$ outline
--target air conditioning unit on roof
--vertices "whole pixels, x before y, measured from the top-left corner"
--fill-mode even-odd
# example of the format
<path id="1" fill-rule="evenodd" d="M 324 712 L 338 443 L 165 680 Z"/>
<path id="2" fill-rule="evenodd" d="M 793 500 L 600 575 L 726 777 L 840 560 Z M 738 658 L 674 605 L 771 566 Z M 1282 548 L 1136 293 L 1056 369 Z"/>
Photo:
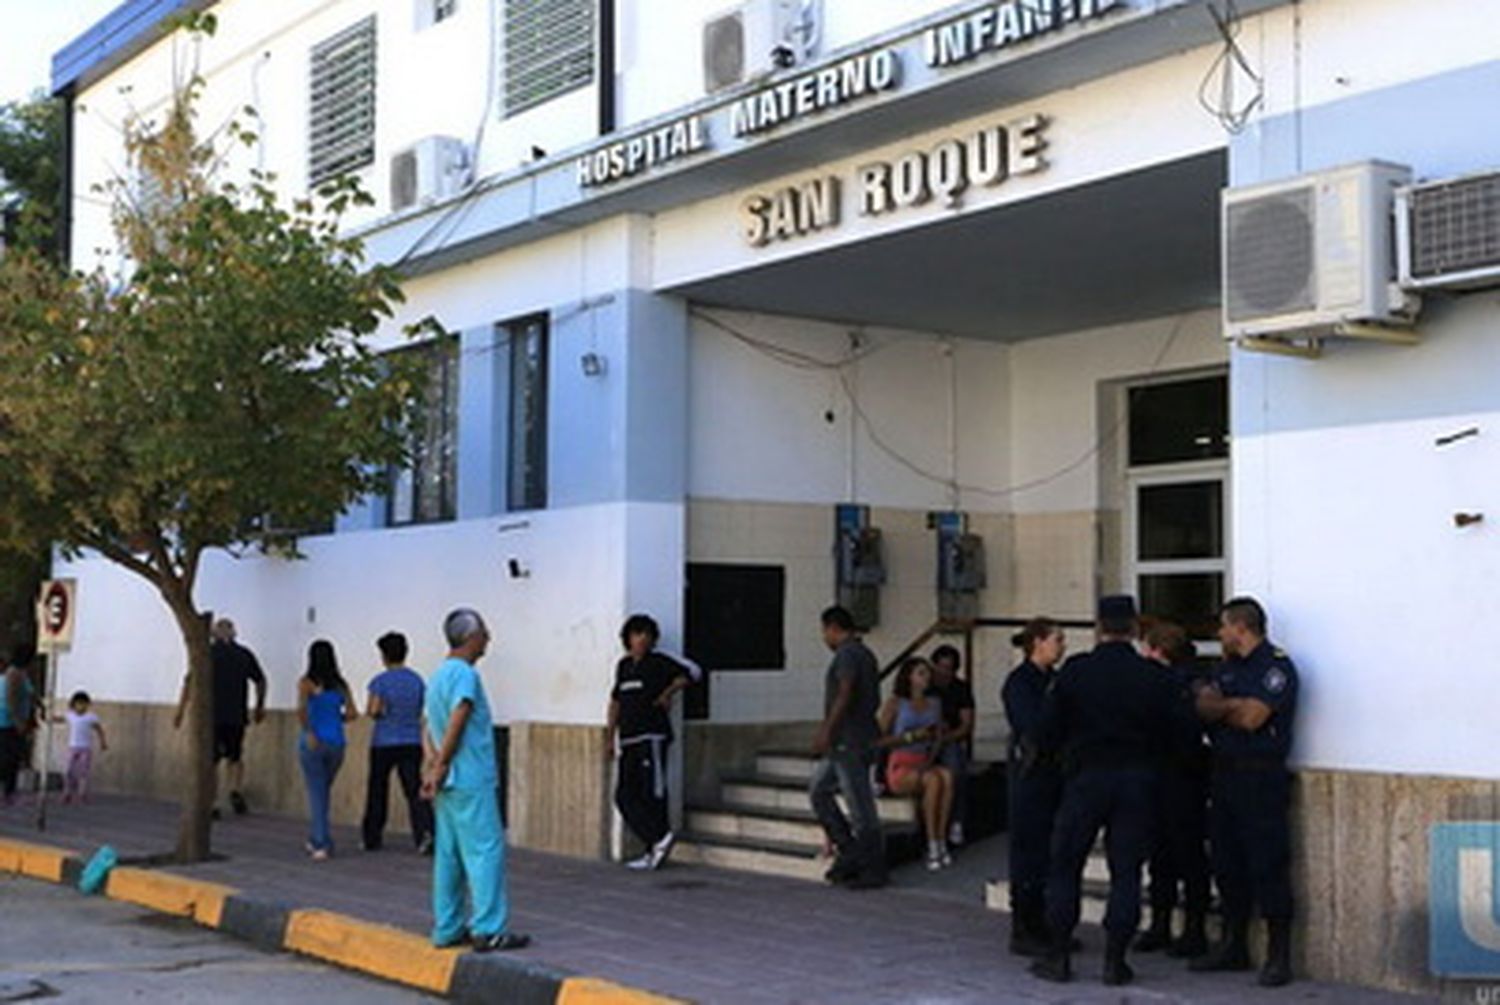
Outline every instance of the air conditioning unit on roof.
<path id="1" fill-rule="evenodd" d="M 1441 289 L 1469 290 L 1500 285 L 1500 172 L 1491 172 L 1404 187 L 1396 193 L 1397 250 L 1401 286 L 1414 290 Z"/>
<path id="2" fill-rule="evenodd" d="M 1223 194 L 1222 249 L 1224 331 L 1228 339 L 1262 348 L 1270 340 L 1346 335 L 1408 341 L 1419 302 L 1397 285 L 1392 221 L 1396 189 L 1412 180 L 1409 168 L 1373 161 L 1309 174 L 1284 181 L 1228 190 Z"/>
<path id="3" fill-rule="evenodd" d="M 745 0 L 739 5 L 708 20 L 704 24 L 702 48 L 706 91 L 712 94 L 805 62 L 816 49 L 821 27 L 821 0 Z"/>
<path id="4" fill-rule="evenodd" d="M 395 154 L 390 161 L 391 210 L 395 212 L 430 203 L 457 194 L 462 188 L 468 169 L 467 147 L 460 139 L 432 135 Z"/>

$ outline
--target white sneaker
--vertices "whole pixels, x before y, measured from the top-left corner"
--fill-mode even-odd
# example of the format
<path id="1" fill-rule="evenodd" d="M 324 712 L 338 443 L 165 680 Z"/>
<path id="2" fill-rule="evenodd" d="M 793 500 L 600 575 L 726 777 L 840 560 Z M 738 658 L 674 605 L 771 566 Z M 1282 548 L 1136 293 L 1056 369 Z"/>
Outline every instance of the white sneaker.
<path id="1" fill-rule="evenodd" d="M 625 863 L 627 869 L 638 871 L 648 871 L 654 868 L 653 863 L 654 850 L 646 853 L 635 859 L 630 860 Z"/>
<path id="2" fill-rule="evenodd" d="M 940 870 L 943 866 L 942 857 L 937 854 L 929 853 L 926 862 L 926 869 L 930 872 L 935 872 Z"/>
<path id="3" fill-rule="evenodd" d="M 953 866 L 953 859 L 949 850 L 945 847 L 942 852 L 940 859 L 940 864 L 942 868 L 947 868 Z"/>
<path id="4" fill-rule="evenodd" d="M 675 833 L 669 831 L 663 838 L 654 845 L 648 857 L 651 863 L 646 867 L 654 871 L 666 860 L 676 841 Z"/>
<path id="5" fill-rule="evenodd" d="M 964 845 L 964 833 L 962 823 L 958 822 L 953 822 L 950 827 L 948 835 L 948 844 L 956 847 Z"/>

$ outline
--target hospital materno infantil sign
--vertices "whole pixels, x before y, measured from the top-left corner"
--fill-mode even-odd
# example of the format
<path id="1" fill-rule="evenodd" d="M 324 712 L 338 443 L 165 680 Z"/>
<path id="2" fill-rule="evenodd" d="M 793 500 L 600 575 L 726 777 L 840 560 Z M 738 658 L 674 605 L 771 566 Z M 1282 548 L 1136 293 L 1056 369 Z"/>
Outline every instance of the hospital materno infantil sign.
<path id="1" fill-rule="evenodd" d="M 743 142 L 781 127 L 830 110 L 860 102 L 901 87 L 903 59 L 919 61 L 935 71 L 957 66 L 1085 21 L 1092 21 L 1126 5 L 1126 0 L 1006 0 L 988 3 L 929 28 L 902 42 L 858 53 L 758 89 L 717 108 L 687 115 L 587 152 L 576 160 L 578 185 L 585 190 L 609 186 L 712 149 L 716 135 Z"/>

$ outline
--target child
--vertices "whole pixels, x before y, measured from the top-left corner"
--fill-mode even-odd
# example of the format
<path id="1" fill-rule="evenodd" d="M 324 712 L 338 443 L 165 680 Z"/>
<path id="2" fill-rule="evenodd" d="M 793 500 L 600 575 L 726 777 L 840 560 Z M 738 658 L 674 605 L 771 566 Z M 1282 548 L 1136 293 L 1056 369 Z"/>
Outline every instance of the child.
<path id="1" fill-rule="evenodd" d="M 92 763 L 94 734 L 98 735 L 101 752 L 108 750 L 106 738 L 98 716 L 90 711 L 91 699 L 88 693 L 82 690 L 73 693 L 63 719 L 69 727 L 69 756 L 63 800 L 64 804 L 70 802 L 76 797 L 79 802 L 86 802 L 88 781 Z"/>

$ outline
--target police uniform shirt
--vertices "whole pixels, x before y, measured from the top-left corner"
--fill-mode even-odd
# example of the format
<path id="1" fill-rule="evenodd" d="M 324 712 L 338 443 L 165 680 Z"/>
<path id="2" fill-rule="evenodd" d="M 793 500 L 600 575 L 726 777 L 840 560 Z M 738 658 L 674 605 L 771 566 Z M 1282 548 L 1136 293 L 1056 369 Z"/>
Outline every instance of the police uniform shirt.
<path id="1" fill-rule="evenodd" d="M 1045 707 L 1043 731 L 1047 743 L 1061 743 L 1066 766 L 1071 770 L 1089 767 L 1152 767 L 1172 745 L 1172 727 L 1180 697 L 1176 683 L 1168 670 L 1140 656 L 1130 642 L 1110 641 L 1099 644 L 1092 652 L 1070 659 L 1059 672 Z"/>
<path id="2" fill-rule="evenodd" d="M 1013 755 L 1029 755 L 1034 757 L 1041 752 L 1041 729 L 1046 698 L 1053 676 L 1027 660 L 1010 672 L 1002 688 L 1001 699 L 1011 731 L 1010 749 Z"/>
<path id="3" fill-rule="evenodd" d="M 1214 681 L 1225 698 L 1254 698 L 1271 708 L 1271 715 L 1259 730 L 1249 732 L 1234 728 L 1225 723 L 1215 723 L 1209 731 L 1216 755 L 1229 758 L 1286 759 L 1291 746 L 1299 684 L 1297 671 L 1289 656 L 1265 640 L 1245 657 L 1228 657 L 1220 665 Z"/>
<path id="4" fill-rule="evenodd" d="M 637 661 L 628 655 L 617 664 L 615 684 L 610 696 L 619 704 L 618 728 L 621 742 L 649 738 L 671 739 L 672 731 L 669 711 L 657 703 L 663 693 L 677 678 L 691 676 L 688 669 L 669 657 L 654 651 Z"/>

